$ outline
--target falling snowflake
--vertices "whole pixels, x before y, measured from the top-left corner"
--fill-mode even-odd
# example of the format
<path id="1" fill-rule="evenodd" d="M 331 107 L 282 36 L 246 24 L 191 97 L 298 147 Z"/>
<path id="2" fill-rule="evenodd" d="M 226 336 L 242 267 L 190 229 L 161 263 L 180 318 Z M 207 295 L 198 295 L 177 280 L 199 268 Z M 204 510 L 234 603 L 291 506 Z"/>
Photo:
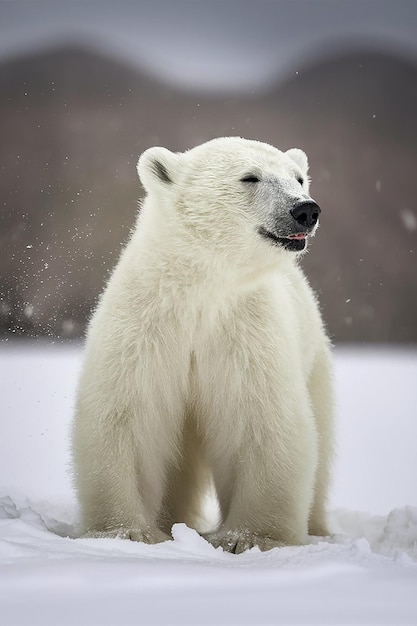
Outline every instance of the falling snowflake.
<path id="1" fill-rule="evenodd" d="M 410 231 L 413 231 L 417 229 L 417 219 L 414 213 L 410 210 L 406 208 L 407 209 L 403 209 L 400 213 L 401 218 L 406 229 Z"/>

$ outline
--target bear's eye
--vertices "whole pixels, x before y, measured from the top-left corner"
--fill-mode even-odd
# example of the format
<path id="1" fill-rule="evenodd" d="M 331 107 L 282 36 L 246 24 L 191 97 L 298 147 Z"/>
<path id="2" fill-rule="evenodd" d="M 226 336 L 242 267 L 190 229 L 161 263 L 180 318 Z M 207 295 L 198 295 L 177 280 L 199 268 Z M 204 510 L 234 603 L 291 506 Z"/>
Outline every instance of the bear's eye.
<path id="1" fill-rule="evenodd" d="M 260 181 L 260 180 L 257 176 L 252 174 L 248 174 L 241 179 L 241 182 L 254 183 L 256 183 Z"/>
<path id="2" fill-rule="evenodd" d="M 297 181 L 302 187 L 304 183 L 304 179 L 301 177 L 297 177 Z"/>

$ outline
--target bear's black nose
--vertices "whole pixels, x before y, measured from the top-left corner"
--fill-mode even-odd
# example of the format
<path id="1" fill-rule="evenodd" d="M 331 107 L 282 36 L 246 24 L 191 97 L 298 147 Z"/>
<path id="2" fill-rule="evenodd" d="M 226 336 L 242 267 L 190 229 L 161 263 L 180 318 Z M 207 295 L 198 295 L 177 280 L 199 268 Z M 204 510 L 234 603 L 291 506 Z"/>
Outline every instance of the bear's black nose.
<path id="1" fill-rule="evenodd" d="M 313 201 L 303 201 L 296 205 L 290 212 L 291 214 L 299 225 L 309 228 L 314 226 L 317 223 L 319 215 L 321 211 L 320 207 Z"/>

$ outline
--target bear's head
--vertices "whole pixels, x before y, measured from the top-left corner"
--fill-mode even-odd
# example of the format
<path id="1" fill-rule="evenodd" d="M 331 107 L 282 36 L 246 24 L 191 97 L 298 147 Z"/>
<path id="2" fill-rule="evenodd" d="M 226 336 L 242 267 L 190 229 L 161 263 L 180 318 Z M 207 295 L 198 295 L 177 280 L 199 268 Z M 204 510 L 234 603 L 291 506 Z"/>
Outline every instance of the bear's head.
<path id="1" fill-rule="evenodd" d="M 304 151 L 295 148 L 283 152 L 267 144 L 236 137 L 225 137 L 212 140 L 183 153 L 173 153 L 162 147 L 150 148 L 141 155 L 138 164 L 138 173 L 151 204 L 148 209 L 159 212 L 158 218 L 181 227 L 189 234 L 188 241 L 196 241 L 202 249 L 224 253 L 230 257 L 250 260 L 271 255 L 291 254 L 305 250 L 309 238 L 314 235 L 318 226 L 320 208 L 309 195 L 308 162 Z"/>

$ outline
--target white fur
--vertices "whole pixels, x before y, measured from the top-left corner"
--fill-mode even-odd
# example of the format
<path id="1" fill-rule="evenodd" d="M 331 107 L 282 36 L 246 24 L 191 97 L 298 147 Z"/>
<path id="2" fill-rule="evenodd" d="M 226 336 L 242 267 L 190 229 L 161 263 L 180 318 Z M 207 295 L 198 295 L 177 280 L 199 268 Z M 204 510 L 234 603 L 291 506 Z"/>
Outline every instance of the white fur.
<path id="1" fill-rule="evenodd" d="M 133 233 L 107 285 L 89 327 L 84 365 L 80 380 L 73 434 L 74 464 L 84 532 L 96 536 L 123 536 L 152 543 L 166 539 L 173 523 L 180 521 L 198 527 L 201 503 L 210 481 L 214 480 L 222 515 L 221 526 L 207 539 L 236 553 L 256 544 L 263 550 L 278 545 L 304 543 L 307 533 L 328 534 L 325 512 L 332 442 L 331 353 L 315 298 L 297 262 L 298 255 L 260 236 L 256 229 L 262 224 L 287 224 L 291 202 L 308 197 L 307 158 L 301 150 L 282 152 L 266 144 L 237 138 L 218 138 L 179 155 L 162 148 L 151 148 L 142 155 L 137 168 L 147 194 Z M 248 173 L 260 176 L 260 183 L 240 182 Z"/>

